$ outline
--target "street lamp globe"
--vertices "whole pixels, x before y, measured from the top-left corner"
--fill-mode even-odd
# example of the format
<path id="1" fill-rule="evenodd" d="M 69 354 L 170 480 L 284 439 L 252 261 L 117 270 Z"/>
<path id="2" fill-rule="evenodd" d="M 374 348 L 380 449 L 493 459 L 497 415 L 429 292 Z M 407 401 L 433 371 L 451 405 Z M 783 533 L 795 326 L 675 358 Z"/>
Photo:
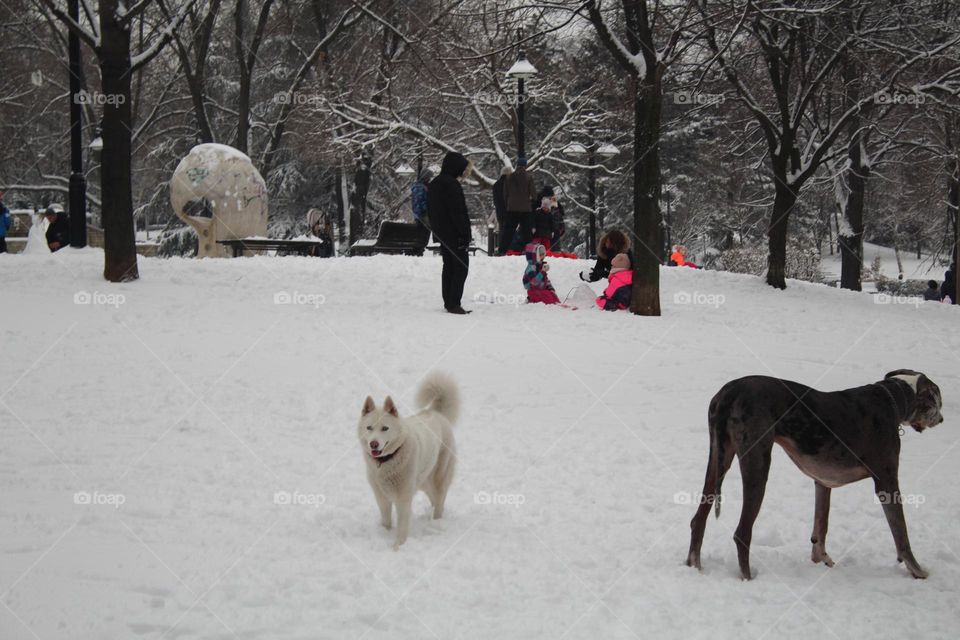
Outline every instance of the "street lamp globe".
<path id="1" fill-rule="evenodd" d="M 598 155 L 605 159 L 609 159 L 617 156 L 620 152 L 619 148 L 611 143 L 607 143 L 599 147 L 596 152 Z"/>
<path id="2" fill-rule="evenodd" d="M 414 176 L 416 172 L 410 165 L 405 162 L 402 162 L 396 167 L 395 172 L 399 177 L 409 177 Z"/>
<path id="3" fill-rule="evenodd" d="M 564 155 L 575 157 L 581 157 L 587 154 L 587 150 L 585 146 L 579 143 L 574 142 L 569 144 L 561 150 Z"/>
<path id="4" fill-rule="evenodd" d="M 518 54 L 517 60 L 506 73 L 507 77 L 518 80 L 526 80 L 531 78 L 539 73 L 535 67 L 527 58 L 525 52 L 521 49 Z"/>

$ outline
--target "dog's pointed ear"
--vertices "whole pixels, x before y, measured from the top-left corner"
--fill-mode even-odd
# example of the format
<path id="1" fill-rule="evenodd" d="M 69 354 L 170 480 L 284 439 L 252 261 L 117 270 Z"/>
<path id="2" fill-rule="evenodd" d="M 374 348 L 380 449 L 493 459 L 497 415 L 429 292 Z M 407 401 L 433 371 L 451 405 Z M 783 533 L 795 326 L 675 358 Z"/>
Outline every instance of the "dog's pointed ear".
<path id="1" fill-rule="evenodd" d="M 374 400 L 369 395 L 364 402 L 361 415 L 365 416 L 374 411 L 376 407 Z"/>
<path id="2" fill-rule="evenodd" d="M 394 402 L 390 396 L 387 396 L 384 402 L 384 408 L 386 412 L 398 418 L 398 411 L 396 406 Z"/>
<path id="3" fill-rule="evenodd" d="M 916 371 L 905 369 L 899 369 L 894 371 L 888 372 L 884 377 L 884 379 L 888 379 L 895 376 L 902 375 L 911 375 L 909 376 L 918 375 L 923 375 Z"/>

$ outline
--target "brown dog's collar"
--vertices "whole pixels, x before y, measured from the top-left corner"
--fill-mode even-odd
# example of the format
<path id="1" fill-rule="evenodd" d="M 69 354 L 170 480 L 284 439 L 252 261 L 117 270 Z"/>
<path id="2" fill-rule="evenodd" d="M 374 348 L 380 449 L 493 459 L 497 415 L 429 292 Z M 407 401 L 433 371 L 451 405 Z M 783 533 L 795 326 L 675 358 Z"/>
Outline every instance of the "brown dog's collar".
<path id="1" fill-rule="evenodd" d="M 399 446 L 393 453 L 387 455 L 374 458 L 378 465 L 379 466 L 386 462 L 390 461 L 399 451 L 402 447 L 402 444 L 400 448 Z"/>
<path id="2" fill-rule="evenodd" d="M 899 403 L 890 389 L 883 383 L 888 381 L 886 380 L 875 384 L 885 391 L 893 404 L 894 411 L 898 426 L 905 420 L 909 419 L 910 413 L 910 399 L 901 385 L 902 381 L 896 381 L 895 385 L 898 390 L 898 394 L 902 397 L 904 404 L 903 412 L 901 414 Z M 902 436 L 902 426 L 900 430 Z"/>

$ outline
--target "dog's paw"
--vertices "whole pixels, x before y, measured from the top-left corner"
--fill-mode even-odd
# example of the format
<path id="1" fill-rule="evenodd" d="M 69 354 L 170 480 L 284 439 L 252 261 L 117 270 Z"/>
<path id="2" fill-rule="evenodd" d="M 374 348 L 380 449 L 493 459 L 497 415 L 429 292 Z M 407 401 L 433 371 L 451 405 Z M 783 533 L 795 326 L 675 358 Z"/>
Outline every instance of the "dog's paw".
<path id="1" fill-rule="evenodd" d="M 381 521 L 381 526 L 387 530 L 391 530 L 392 528 L 392 522 L 388 521 Z"/>
<path id="2" fill-rule="evenodd" d="M 829 567 L 833 567 L 835 564 L 831 557 L 824 551 L 819 550 L 815 548 L 812 552 L 811 557 L 812 562 L 817 563 L 822 563 Z"/>

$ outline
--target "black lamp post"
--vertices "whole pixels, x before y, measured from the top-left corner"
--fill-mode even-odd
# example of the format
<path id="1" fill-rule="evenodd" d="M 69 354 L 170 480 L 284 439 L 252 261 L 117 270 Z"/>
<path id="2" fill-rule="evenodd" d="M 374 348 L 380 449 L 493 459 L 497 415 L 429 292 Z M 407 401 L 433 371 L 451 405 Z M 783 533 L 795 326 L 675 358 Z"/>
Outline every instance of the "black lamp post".
<path id="1" fill-rule="evenodd" d="M 516 107 L 517 119 L 517 141 L 518 157 L 525 157 L 525 103 L 526 99 L 525 86 L 525 81 L 537 75 L 538 71 L 526 56 L 525 51 L 521 48 L 518 53 L 517 60 L 506 73 L 509 78 L 517 79 L 517 103 Z"/>
<path id="2" fill-rule="evenodd" d="M 71 155 L 71 173 L 69 182 L 70 246 L 81 248 L 87 246 L 86 197 L 86 183 L 83 173 L 82 118 L 80 93 L 81 89 L 80 82 L 81 75 L 80 44 L 78 37 L 73 30 L 69 30 L 68 43 L 69 60 Z M 79 25 L 79 0 L 69 0 L 68 10 L 71 19 Z"/>

